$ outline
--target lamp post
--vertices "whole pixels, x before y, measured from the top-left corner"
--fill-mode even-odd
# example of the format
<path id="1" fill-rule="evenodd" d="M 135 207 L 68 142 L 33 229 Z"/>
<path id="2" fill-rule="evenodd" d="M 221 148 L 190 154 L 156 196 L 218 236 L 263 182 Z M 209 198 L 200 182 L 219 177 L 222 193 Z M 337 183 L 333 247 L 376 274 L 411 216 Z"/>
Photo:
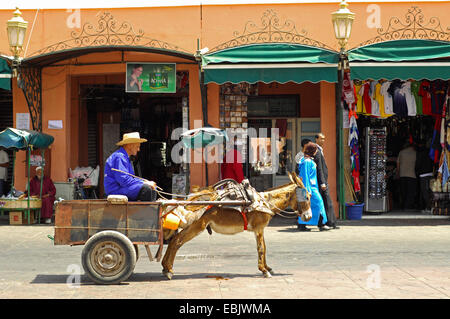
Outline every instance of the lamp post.
<path id="1" fill-rule="evenodd" d="M 26 32 L 28 26 L 28 22 L 23 19 L 20 10 L 16 7 L 13 18 L 7 21 L 7 31 L 10 49 L 13 54 L 13 64 L 12 62 L 13 70 L 13 76 L 17 78 L 17 69 L 20 63 L 20 55 L 22 51 Z"/>
<path id="2" fill-rule="evenodd" d="M 338 69 L 338 83 L 336 97 L 336 111 L 338 126 L 337 125 L 338 148 L 338 190 L 339 212 L 339 217 L 345 219 L 345 199 L 344 176 L 343 126 L 343 111 L 341 103 L 342 89 L 342 83 L 344 76 L 344 72 L 348 65 L 348 57 L 345 48 L 351 33 L 353 22 L 355 18 L 355 14 L 348 9 L 348 5 L 345 0 L 341 1 L 339 10 L 331 14 L 332 18 L 332 22 L 336 38 L 340 46 L 340 51 Z"/>

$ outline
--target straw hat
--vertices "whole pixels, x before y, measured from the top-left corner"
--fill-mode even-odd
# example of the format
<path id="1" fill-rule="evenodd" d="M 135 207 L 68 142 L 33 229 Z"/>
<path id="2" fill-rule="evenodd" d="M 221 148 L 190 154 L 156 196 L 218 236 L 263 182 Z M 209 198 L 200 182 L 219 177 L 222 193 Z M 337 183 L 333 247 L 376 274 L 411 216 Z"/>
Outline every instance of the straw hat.
<path id="1" fill-rule="evenodd" d="M 139 132 L 134 132 L 130 133 L 127 133 L 123 135 L 123 139 L 115 145 L 121 146 L 122 145 L 136 143 L 140 143 L 147 142 L 147 139 L 140 138 Z"/>

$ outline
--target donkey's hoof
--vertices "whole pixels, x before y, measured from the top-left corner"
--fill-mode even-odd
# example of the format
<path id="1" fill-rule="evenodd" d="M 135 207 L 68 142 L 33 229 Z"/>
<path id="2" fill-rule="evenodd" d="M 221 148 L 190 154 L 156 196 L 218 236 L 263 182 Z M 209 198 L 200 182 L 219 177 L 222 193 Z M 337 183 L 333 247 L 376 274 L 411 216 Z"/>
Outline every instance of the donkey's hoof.
<path id="1" fill-rule="evenodd" d="M 263 273 L 264 277 L 267 278 L 271 278 L 272 276 L 271 272 L 266 271 L 266 272 Z"/>
<path id="2" fill-rule="evenodd" d="M 163 275 L 165 275 L 168 280 L 171 280 L 173 276 L 173 272 L 172 271 L 164 270 L 162 271 Z"/>

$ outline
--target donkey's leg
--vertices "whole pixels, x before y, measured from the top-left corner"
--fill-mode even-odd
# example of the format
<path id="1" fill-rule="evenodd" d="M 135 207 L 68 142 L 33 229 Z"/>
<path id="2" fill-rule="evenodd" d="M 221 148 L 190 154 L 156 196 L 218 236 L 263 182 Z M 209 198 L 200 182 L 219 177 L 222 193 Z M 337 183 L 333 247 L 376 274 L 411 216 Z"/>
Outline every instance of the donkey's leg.
<path id="1" fill-rule="evenodd" d="M 190 225 L 190 226 L 174 236 L 170 242 L 167 249 L 162 261 L 163 273 L 169 280 L 172 279 L 173 273 L 173 269 L 172 269 L 175 257 L 178 250 L 184 244 L 194 238 L 206 229 L 207 224 L 206 220 L 202 218 Z"/>
<path id="2" fill-rule="evenodd" d="M 268 266 L 266 262 L 266 258 L 267 248 L 265 242 L 264 234 L 262 231 L 262 242 L 264 246 L 264 257 L 263 255 L 264 265 L 265 269 L 272 275 L 274 274 L 274 272 L 271 267 Z"/>
<path id="3" fill-rule="evenodd" d="M 258 259 L 258 269 L 263 273 L 264 277 L 268 278 L 271 277 L 271 269 L 267 267 L 265 259 L 266 252 L 266 248 L 265 244 L 263 231 L 256 231 L 255 233 L 257 245 Z"/>

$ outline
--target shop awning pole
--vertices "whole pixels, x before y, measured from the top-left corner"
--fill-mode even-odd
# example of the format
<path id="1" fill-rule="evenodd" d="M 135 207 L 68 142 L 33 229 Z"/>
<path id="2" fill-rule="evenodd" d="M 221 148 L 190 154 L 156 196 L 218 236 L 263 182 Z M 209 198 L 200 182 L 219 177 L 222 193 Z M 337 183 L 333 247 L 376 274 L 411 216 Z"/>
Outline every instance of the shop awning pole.
<path id="1" fill-rule="evenodd" d="M 207 87 L 205 84 L 204 76 L 204 72 L 202 66 L 202 61 L 200 57 L 198 60 L 199 75 L 200 85 L 201 101 L 202 107 L 203 127 L 207 127 L 208 125 L 207 94 Z M 207 150 L 205 146 L 205 167 L 206 183 L 205 187 L 209 185 L 208 171 Z M 197 49 L 199 52 L 200 48 L 200 39 L 197 39 Z"/>
<path id="2" fill-rule="evenodd" d="M 28 156 L 27 162 L 28 172 L 28 177 L 27 186 L 28 188 L 27 204 L 28 224 L 30 224 L 30 198 L 31 194 L 30 183 L 30 165 L 31 149 L 29 146 L 27 150 Z"/>
<path id="3" fill-rule="evenodd" d="M 41 170 L 40 187 L 40 198 L 42 202 L 42 193 L 43 183 L 44 171 L 45 163 L 44 158 L 44 154 L 45 150 L 42 149 L 41 152 L 41 156 L 42 160 L 41 165 L 42 169 Z"/>
<path id="4" fill-rule="evenodd" d="M 344 185 L 343 144 L 343 108 L 341 100 L 342 94 L 342 83 L 344 76 L 344 72 L 345 66 L 346 56 L 343 51 L 341 51 L 338 69 L 338 81 L 336 99 L 337 126 L 338 148 L 337 164 L 338 192 L 339 214 L 339 219 L 346 219 L 345 208 L 345 196 Z"/>
<path id="5" fill-rule="evenodd" d="M 15 166 L 16 154 L 16 150 L 13 150 L 12 170 L 11 183 L 11 188 L 10 192 L 13 196 L 14 195 L 14 191 L 15 189 L 14 185 L 15 181 L 14 177 L 15 173 Z"/>

